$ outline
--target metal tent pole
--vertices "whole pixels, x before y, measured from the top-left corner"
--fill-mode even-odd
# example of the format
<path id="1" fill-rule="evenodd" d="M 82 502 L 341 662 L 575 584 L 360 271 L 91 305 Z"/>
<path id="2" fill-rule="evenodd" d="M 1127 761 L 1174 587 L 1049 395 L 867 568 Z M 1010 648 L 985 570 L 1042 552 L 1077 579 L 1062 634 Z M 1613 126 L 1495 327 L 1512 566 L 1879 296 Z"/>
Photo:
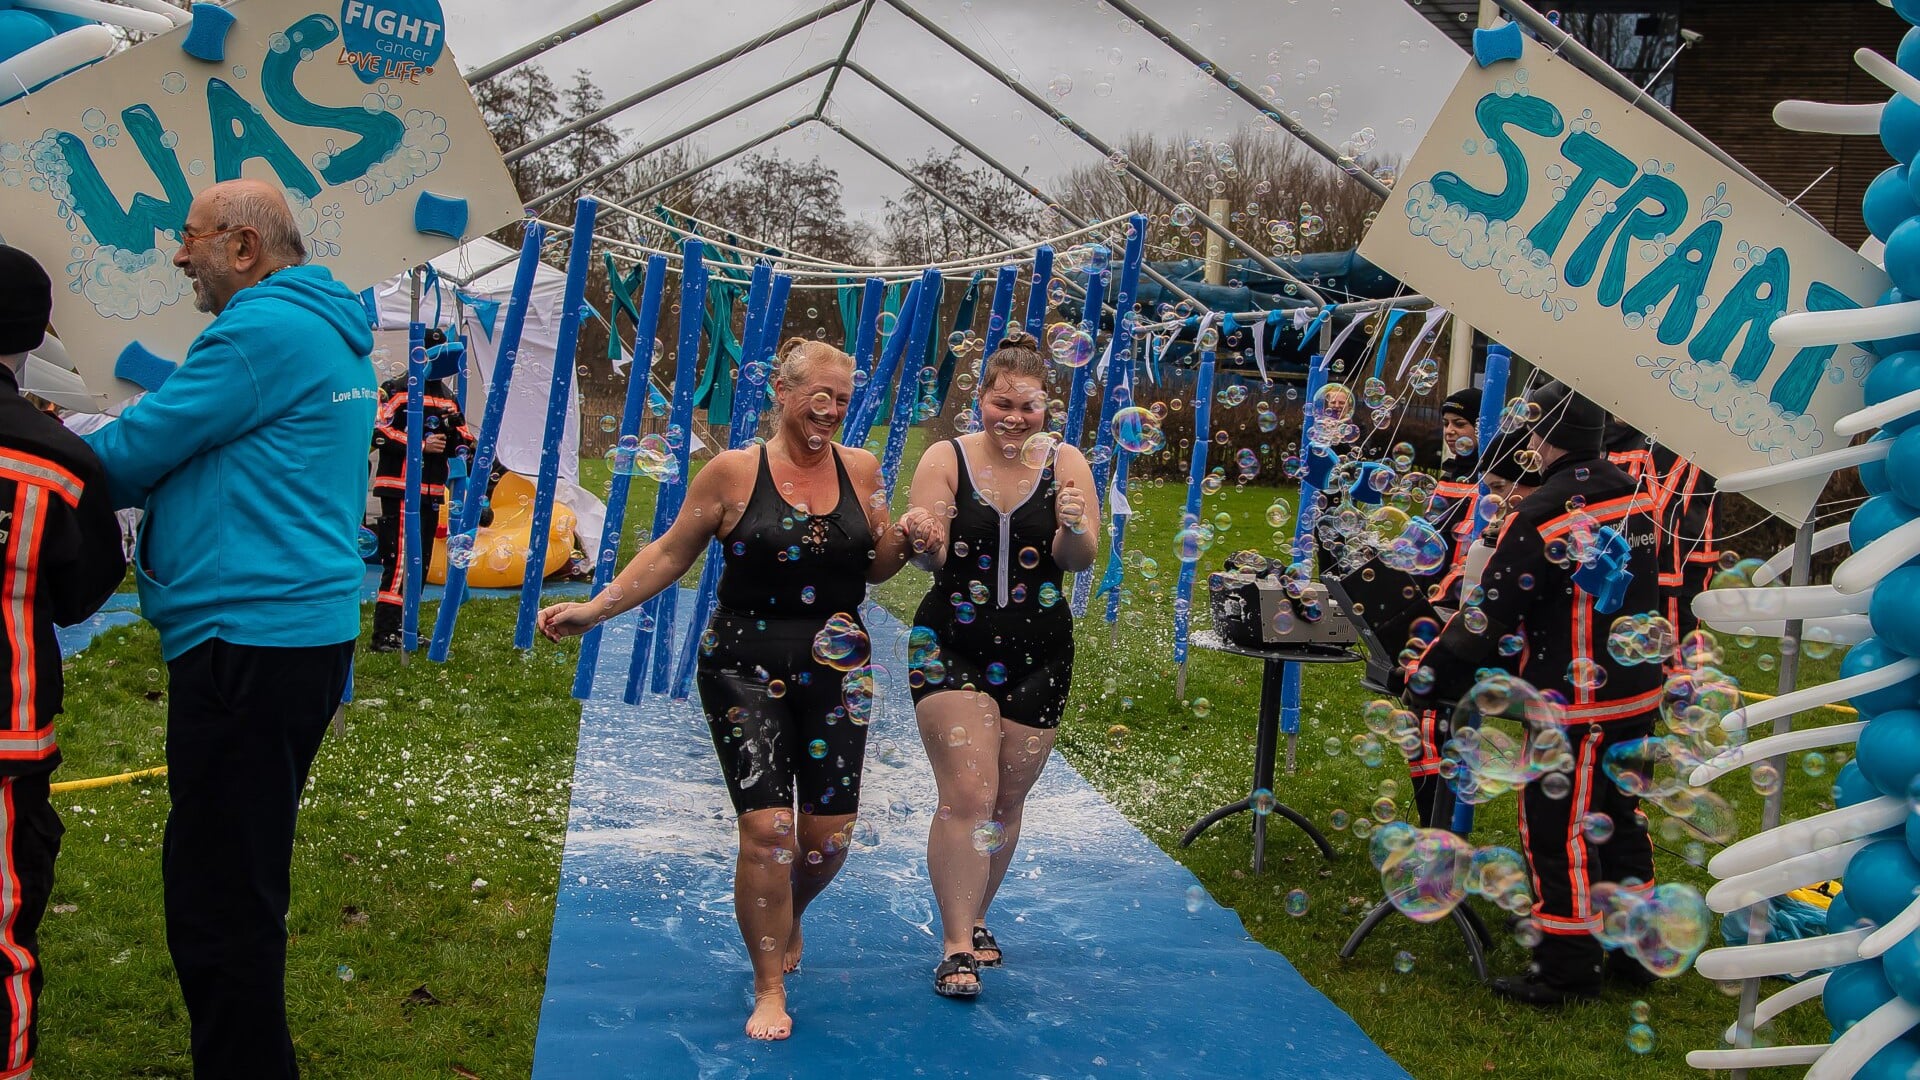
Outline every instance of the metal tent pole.
<path id="1" fill-rule="evenodd" d="M 901 93 L 854 61 L 848 60 L 846 68 L 889 96 L 973 156 L 996 170 L 1016 186 L 1042 202 L 1076 228 L 1084 228 L 1089 223 L 1065 207 L 1064 203 L 1054 198 L 905 95 Z M 1200 312 L 1208 310 L 1207 306 L 1150 266 L 1143 264 L 1143 272 L 1163 288 L 1191 304 Z"/>
<path id="2" fill-rule="evenodd" d="M 773 41 L 810 26 L 863 0 L 832 0 L 818 10 L 790 21 L 750 41 L 723 52 L 620 100 L 585 115 L 549 133 L 506 152 L 502 158 L 509 164 L 547 147 L 590 126 L 620 113 L 658 94 L 672 89 L 751 52 Z"/>
<path id="3" fill-rule="evenodd" d="M 597 28 L 621 16 L 646 5 L 652 0 L 618 0 L 620 1 L 591 14 L 545 37 L 468 71 L 463 76 L 470 85 L 478 85 L 505 71 L 544 53 L 586 32 Z"/>
<path id="4" fill-rule="evenodd" d="M 833 64 L 834 70 L 830 76 L 813 114 L 818 118 L 824 117 L 827 107 L 844 65 L 848 59 L 876 0 L 865 0 L 861 9 L 856 15 L 853 26 L 841 50 Z"/>
<path id="5" fill-rule="evenodd" d="M 974 64 L 1006 85 L 1030 105 L 1043 111 L 1084 143 L 1109 159 L 1124 161 L 1127 173 L 1151 188 L 1162 197 L 1177 205 L 1192 205 L 1152 173 L 1121 155 L 1116 159 L 1112 147 L 1016 78 L 993 66 L 986 58 L 918 11 L 906 0 L 888 0 L 890 5 Z M 1230 229 L 1196 206 L 1194 210 L 1195 222 L 1259 265 L 1270 274 L 1296 286 L 1309 301 L 1316 305 L 1325 305 L 1325 299 L 1307 283 L 1242 239 Z M 852 61 L 848 67 L 860 70 Z"/>
<path id="6" fill-rule="evenodd" d="M 631 196 L 632 202 L 647 199 L 690 178 L 713 168 L 809 121 L 810 115 L 792 119 L 756 137 L 714 156 L 667 179 L 659 182 Z"/>
<path id="7" fill-rule="evenodd" d="M 531 211 L 578 191 L 593 182 L 636 161 L 811 79 L 837 66 L 833 61 L 823 61 L 757 93 L 642 146 L 567 183 L 536 196 L 525 203 L 525 208 Z"/>
<path id="8" fill-rule="evenodd" d="M 1265 103 L 1241 81 L 1228 73 L 1228 69 L 1216 63 L 1195 49 L 1182 38 L 1148 16 L 1129 0 L 1105 0 L 1108 4 L 1169 46 L 1191 64 L 1302 142 L 1317 154 L 1332 163 L 1383 201 L 1389 196 L 1390 188 L 1294 119 Z"/>

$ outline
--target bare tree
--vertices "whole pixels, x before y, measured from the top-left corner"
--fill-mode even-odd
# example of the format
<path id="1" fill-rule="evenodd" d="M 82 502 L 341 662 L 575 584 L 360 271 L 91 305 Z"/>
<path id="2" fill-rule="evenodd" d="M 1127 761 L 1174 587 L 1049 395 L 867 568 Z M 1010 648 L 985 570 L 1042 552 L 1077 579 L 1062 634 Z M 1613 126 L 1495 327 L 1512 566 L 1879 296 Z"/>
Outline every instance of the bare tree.
<path id="1" fill-rule="evenodd" d="M 749 155 L 715 186 L 711 201 L 715 222 L 763 241 L 820 258 L 848 262 L 861 262 L 867 236 L 846 214 L 838 174 L 815 158 L 803 162 L 782 158 L 778 153 Z"/>
<path id="2" fill-rule="evenodd" d="M 880 247 L 887 261 L 899 264 L 928 263 L 977 255 L 1002 248 L 1002 243 L 958 211 L 911 184 L 898 199 L 887 199 Z M 1018 240 L 1033 240 L 1040 235 L 1044 227 L 1044 215 L 1023 190 L 986 166 L 965 169 L 958 148 L 951 148 L 944 156 L 930 151 L 925 158 L 909 162 L 909 168 L 918 178 L 1001 233 Z"/>

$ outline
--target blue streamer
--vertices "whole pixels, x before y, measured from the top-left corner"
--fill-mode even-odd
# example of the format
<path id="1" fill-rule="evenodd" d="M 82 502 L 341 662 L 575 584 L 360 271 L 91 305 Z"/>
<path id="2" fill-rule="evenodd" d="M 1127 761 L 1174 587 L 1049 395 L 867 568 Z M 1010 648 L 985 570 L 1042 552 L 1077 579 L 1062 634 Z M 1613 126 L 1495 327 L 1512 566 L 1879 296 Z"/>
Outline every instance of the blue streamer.
<path id="1" fill-rule="evenodd" d="M 938 314 L 937 303 L 921 303 L 915 307 L 913 326 L 907 342 L 907 355 L 901 366 L 888 439 L 882 463 L 883 484 L 887 497 L 891 501 L 913 416 L 919 373 L 925 362 L 927 338 Z M 941 285 L 941 274 L 937 269 L 929 268 L 922 273 L 920 294 L 923 298 L 937 295 Z"/>
<path id="2" fill-rule="evenodd" d="M 999 347 L 1007 333 L 1018 276 L 1018 268 L 1010 264 L 1001 267 L 997 273 L 993 300 L 991 304 L 987 331 L 981 356 L 975 367 L 975 384 L 971 410 L 975 425 L 980 423 L 980 396 L 984 389 L 984 376 L 986 361 Z"/>
<path id="3" fill-rule="evenodd" d="M 1379 379 L 1383 377 L 1384 367 L 1394 328 L 1399 321 L 1409 313 L 1407 310 L 1394 309 L 1389 311 L 1384 326 L 1379 332 L 1380 341 L 1376 354 L 1372 378 Z"/>
<path id="4" fill-rule="evenodd" d="M 1110 506 L 1107 484 L 1115 448 L 1112 418 L 1117 411 L 1131 403 L 1131 370 L 1134 353 L 1133 328 L 1135 317 L 1133 310 L 1143 261 L 1146 227 L 1145 215 L 1135 214 L 1130 219 L 1115 300 L 1116 318 L 1111 347 L 1112 360 L 1101 376 L 1106 387 L 1096 425 L 1092 463 L 1096 508 Z M 1091 592 L 1107 591 L 1109 574 L 1114 578 L 1111 588 L 1117 588 L 1120 570 L 1111 558 L 1098 590 L 1091 589 L 1092 568 L 1077 573 L 1074 584 L 1073 609 L 1076 616 L 1085 615 Z M 1125 523 L 1115 523 L 1113 545 L 1118 546 Z M 1108 604 L 1117 619 L 1117 595 Z"/>
<path id="5" fill-rule="evenodd" d="M 637 435 L 649 404 L 650 370 L 654 360 L 653 347 L 663 293 L 667 257 L 655 254 L 646 265 L 643 299 L 636 324 L 636 340 L 628 373 L 629 383 L 619 431 L 621 440 Z M 606 516 L 595 566 L 591 595 L 596 598 L 608 587 L 618 570 L 617 559 L 631 487 L 632 469 L 614 471 L 608 496 Z M 598 623 L 583 636 L 571 696 L 582 701 L 590 696 L 604 629 Z"/>
<path id="6" fill-rule="evenodd" d="M 860 448 L 865 445 L 873 422 L 892 382 L 911 333 L 921 291 L 921 282 L 916 279 L 908 289 L 895 321 L 892 331 L 888 334 L 878 363 L 863 386 L 857 387 L 842 428 L 841 444 Z"/>
<path id="7" fill-rule="evenodd" d="M 527 223 L 522 248 L 492 375 L 489 379 L 485 409 L 475 445 L 471 477 L 456 516 L 450 516 L 449 536 L 465 536 L 469 549 L 487 494 L 499 433 L 542 248 L 546 229 L 536 221 Z M 442 663 L 447 659 L 451 638 L 466 591 L 467 562 L 449 557 L 443 594 L 428 652 L 429 660 Z"/>
<path id="8" fill-rule="evenodd" d="M 651 537 L 657 540 L 671 525 L 683 503 L 691 443 L 689 436 L 694 393 L 697 383 L 698 354 L 708 273 L 703 256 L 704 243 L 695 237 L 682 243 L 682 273 L 675 376 L 669 419 L 669 432 L 678 430 L 680 441 L 676 483 L 672 478 L 661 485 L 657 494 Z M 647 673 L 655 652 L 667 655 L 678 590 L 669 586 L 642 607 L 624 698 L 627 704 L 637 704 L 646 691 Z"/>
<path id="9" fill-rule="evenodd" d="M 1200 355 L 1193 398 L 1195 431 L 1190 459 L 1187 497 L 1182 528 L 1195 526 L 1199 522 L 1202 503 L 1202 485 L 1207 469 L 1207 452 L 1212 440 L 1209 436 L 1216 354 L 1213 348 L 1204 348 Z M 1175 601 L 1174 656 L 1176 664 L 1185 664 L 1188 654 L 1192 595 L 1198 560 L 1190 562 L 1182 560 Z"/>
<path id="10" fill-rule="evenodd" d="M 758 401 L 765 397 L 765 364 L 759 364 L 768 319 L 772 271 L 768 263 L 758 262 L 752 269 L 742 336 L 740 383 L 733 397 L 729 425 L 728 449 L 739 449 L 752 439 L 758 416 Z M 683 701 L 689 694 L 698 660 L 698 642 L 705 629 L 717 597 L 717 588 L 724 561 L 721 542 L 716 538 L 709 542 L 695 594 L 694 605 L 674 671 L 670 696 Z M 753 413 L 753 424 L 746 418 L 749 411 Z"/>
<path id="11" fill-rule="evenodd" d="M 410 340 L 408 362 L 407 438 L 403 507 L 403 533 L 406 558 L 403 574 L 402 648 L 406 653 L 417 649 L 419 606 L 425 561 L 421 549 L 422 541 L 431 545 L 433 537 L 423 535 L 420 518 L 424 431 L 424 402 L 427 392 L 427 362 L 424 342 L 425 324 L 415 320 L 409 327 Z"/>
<path id="12" fill-rule="evenodd" d="M 1033 268 L 1025 319 L 1025 331 L 1037 340 L 1043 333 L 1049 306 L 1047 292 L 1052 273 L 1054 250 L 1050 245 L 1041 245 L 1034 251 Z"/>
<path id="13" fill-rule="evenodd" d="M 1092 340 L 1092 354 L 1087 363 L 1076 369 L 1070 381 L 1064 435 L 1065 441 L 1077 447 L 1081 443 L 1084 432 L 1088 387 L 1100 356 L 1099 339 L 1100 319 L 1103 309 L 1110 254 L 1104 247 L 1095 246 L 1092 264 L 1086 275 L 1086 296 L 1083 308 L 1082 329 Z"/>
<path id="14" fill-rule="evenodd" d="M 1299 732 L 1302 697 L 1303 665 L 1288 663 L 1283 667 L 1281 729 L 1284 734 L 1293 735 Z M 1311 560 L 1311 551 L 1309 546 L 1318 515 L 1312 504 L 1317 493 L 1312 485 L 1303 481 L 1299 493 L 1293 547 L 1296 560 Z M 1328 380 L 1328 357 L 1316 353 L 1310 358 L 1306 388 L 1301 446 L 1307 445 L 1316 417 L 1317 409 L 1314 403 Z"/>
<path id="15" fill-rule="evenodd" d="M 856 383 L 861 382 L 863 376 L 870 376 L 874 362 L 878 333 L 878 318 L 884 306 L 884 282 L 879 277 L 869 277 L 865 284 L 854 334 L 848 336 L 854 341 L 854 356 L 856 363 Z"/>
<path id="16" fill-rule="evenodd" d="M 599 203 L 585 196 L 577 201 L 562 308 L 542 449 L 540 473 L 538 477 L 515 636 L 516 649 L 532 649 L 552 516 L 558 480 L 560 448 L 569 411 L 573 408 L 570 396 L 587 275 L 591 267 L 591 245 Z"/>

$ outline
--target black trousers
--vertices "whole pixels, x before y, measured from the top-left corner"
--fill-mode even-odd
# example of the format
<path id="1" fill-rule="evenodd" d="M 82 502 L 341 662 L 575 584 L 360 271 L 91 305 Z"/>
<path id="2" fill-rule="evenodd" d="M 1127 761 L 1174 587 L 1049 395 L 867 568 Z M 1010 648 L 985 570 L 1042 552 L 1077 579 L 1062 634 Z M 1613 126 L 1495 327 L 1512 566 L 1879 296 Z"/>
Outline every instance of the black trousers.
<path id="1" fill-rule="evenodd" d="M 38 1004 L 43 984 L 38 933 L 50 896 L 63 827 L 49 800 L 49 771 L 30 775 L 0 777 L 0 901 L 0 1041 L 0 1080 L 29 1075 L 38 1047 Z"/>
<path id="2" fill-rule="evenodd" d="M 1597 882 L 1637 882 L 1642 889 L 1654 884 L 1653 850 L 1649 833 L 1637 812 L 1639 799 L 1625 793 L 1603 772 L 1602 761 L 1611 746 L 1651 736 L 1656 713 L 1644 717 L 1565 729 L 1575 760 L 1570 791 L 1557 799 L 1548 795 L 1540 782 L 1527 784 L 1521 794 L 1519 824 L 1536 901 L 1532 916 L 1543 937 L 1533 956 L 1544 982 L 1570 987 L 1595 987 L 1600 979 L 1604 948 L 1592 934 L 1601 924 L 1591 905 L 1592 886 Z M 1596 844 L 1583 828 L 1583 819 L 1590 813 L 1607 813 L 1613 824 L 1612 836 Z"/>
<path id="3" fill-rule="evenodd" d="M 406 557 L 403 524 L 404 498 L 381 493 L 382 514 L 376 528 L 381 571 L 380 588 L 376 603 L 373 622 L 373 636 L 398 635 L 402 630 L 404 607 L 404 572 Z M 430 561 L 433 541 L 438 529 L 442 499 L 438 496 L 429 496 L 423 493 L 420 502 L 421 523 L 419 533 L 423 550 L 427 555 L 422 568 Z"/>
<path id="4" fill-rule="evenodd" d="M 214 638 L 169 661 L 168 782 L 172 804 L 163 845 L 163 876 L 168 944 L 189 1013 L 195 1080 L 292 1080 L 298 1073 L 286 1017 L 285 979 L 291 855 L 299 800 L 313 760 L 348 679 L 354 642 L 303 648 L 243 647 Z"/>

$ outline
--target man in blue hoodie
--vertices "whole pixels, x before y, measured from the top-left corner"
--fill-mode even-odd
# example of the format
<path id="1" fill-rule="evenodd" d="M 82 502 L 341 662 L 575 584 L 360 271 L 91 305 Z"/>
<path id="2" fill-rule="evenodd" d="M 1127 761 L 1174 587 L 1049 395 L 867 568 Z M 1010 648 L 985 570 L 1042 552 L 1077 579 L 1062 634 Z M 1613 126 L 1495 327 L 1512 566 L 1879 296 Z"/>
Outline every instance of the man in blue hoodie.
<path id="1" fill-rule="evenodd" d="M 171 807 L 162 854 L 168 941 L 188 1009 L 196 1080 L 276 1080 L 298 1075 L 285 1009 L 286 924 L 292 843 L 300 794 L 329 721 L 344 693 L 360 623 L 361 562 L 358 535 L 367 489 L 367 451 L 378 402 L 367 314 L 356 295 L 306 258 L 302 237 L 281 191 L 259 180 L 234 180 L 206 188 L 191 205 L 174 263 L 192 280 L 198 308 L 216 316 L 166 382 L 88 440 L 106 468 L 115 505 L 147 510 L 135 561 L 143 615 L 157 628 L 169 674 L 167 753 Z"/>

